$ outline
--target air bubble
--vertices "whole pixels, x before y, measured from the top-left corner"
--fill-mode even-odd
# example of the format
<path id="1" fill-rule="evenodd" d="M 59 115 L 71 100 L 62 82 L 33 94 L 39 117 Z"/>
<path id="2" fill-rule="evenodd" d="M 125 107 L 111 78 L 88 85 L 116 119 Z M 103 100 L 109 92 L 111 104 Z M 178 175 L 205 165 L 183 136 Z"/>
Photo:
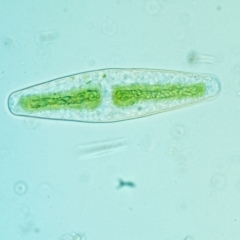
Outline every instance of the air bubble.
<path id="1" fill-rule="evenodd" d="M 15 43 L 14 39 L 10 37 L 8 37 L 4 39 L 3 43 L 6 48 L 10 49 L 14 47 L 15 47 L 16 44 Z"/>
<path id="2" fill-rule="evenodd" d="M 71 234 L 66 234 L 61 237 L 60 240 L 86 240 L 85 234 L 81 233 L 73 233 Z"/>
<path id="3" fill-rule="evenodd" d="M 79 178 L 79 179 L 82 184 L 89 184 L 89 183 L 91 180 L 91 175 L 88 173 L 82 173 Z"/>
<path id="4" fill-rule="evenodd" d="M 36 35 L 36 39 L 37 43 L 46 44 L 53 43 L 57 39 L 59 35 L 56 31 L 49 30 L 40 32 Z"/>
<path id="5" fill-rule="evenodd" d="M 180 125 L 175 125 L 177 126 L 174 126 L 172 130 L 171 131 L 171 132 L 173 136 L 173 137 L 178 138 L 182 137 L 183 136 L 185 131 L 184 132 L 184 127 Z"/>
<path id="6" fill-rule="evenodd" d="M 183 239 L 186 240 L 194 240 L 194 238 L 193 237 L 189 235 L 190 236 L 187 236 Z"/>
<path id="7" fill-rule="evenodd" d="M 155 15 L 159 13 L 161 9 L 160 3 L 156 0 L 148 0 L 147 2 L 146 0 L 145 6 L 147 13 L 149 13 L 151 15 Z"/>
<path id="8" fill-rule="evenodd" d="M 112 21 L 108 21 L 108 22 L 102 24 L 102 28 L 101 26 L 102 32 L 104 35 L 109 37 L 115 35 L 117 30 L 116 24 Z"/>
<path id="9" fill-rule="evenodd" d="M 32 128 L 29 129 L 30 134 L 32 134 L 36 131 Z"/>
<path id="10" fill-rule="evenodd" d="M 14 187 L 15 193 L 18 195 L 25 195 L 28 189 L 28 188 L 27 184 L 23 181 L 20 181 L 16 183 Z"/>
<path id="11" fill-rule="evenodd" d="M 72 239 L 71 235 L 68 234 L 63 236 L 59 239 L 62 240 L 72 240 Z"/>
<path id="12" fill-rule="evenodd" d="M 156 142 L 156 137 L 152 134 L 147 133 L 142 136 L 144 137 L 139 138 L 139 142 L 138 140 L 137 145 L 138 146 L 142 149 L 146 151 L 152 151 L 158 147 L 157 140 Z"/>
<path id="13" fill-rule="evenodd" d="M 221 190 L 225 188 L 227 184 L 226 176 L 223 174 L 216 174 L 212 176 L 210 183 L 213 188 L 219 190 Z"/>
<path id="14" fill-rule="evenodd" d="M 51 53 L 51 50 L 50 49 L 46 47 L 42 47 L 39 51 L 40 52 L 38 52 L 40 57 L 45 58 L 45 59 L 50 57 Z"/>
<path id="15" fill-rule="evenodd" d="M 86 238 L 84 234 L 80 233 L 73 233 L 72 236 L 72 240 L 86 240 Z"/>

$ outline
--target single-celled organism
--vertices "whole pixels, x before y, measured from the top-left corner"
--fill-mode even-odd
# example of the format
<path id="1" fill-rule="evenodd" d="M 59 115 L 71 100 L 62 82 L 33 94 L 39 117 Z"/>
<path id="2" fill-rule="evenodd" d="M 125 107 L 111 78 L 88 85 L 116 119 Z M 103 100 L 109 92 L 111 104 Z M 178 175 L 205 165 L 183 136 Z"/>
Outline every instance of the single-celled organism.
<path id="1" fill-rule="evenodd" d="M 43 118 L 68 120 L 90 122 L 112 122 L 130 119 L 137 118 L 194 104 L 203 101 L 212 99 L 216 97 L 220 91 L 220 84 L 218 79 L 215 75 L 207 74 L 190 73 L 164 70 L 142 69 L 104 69 L 102 70 L 90 71 L 61 78 L 40 84 L 17 91 L 10 95 L 8 101 L 8 105 L 11 112 L 16 115 Z"/>

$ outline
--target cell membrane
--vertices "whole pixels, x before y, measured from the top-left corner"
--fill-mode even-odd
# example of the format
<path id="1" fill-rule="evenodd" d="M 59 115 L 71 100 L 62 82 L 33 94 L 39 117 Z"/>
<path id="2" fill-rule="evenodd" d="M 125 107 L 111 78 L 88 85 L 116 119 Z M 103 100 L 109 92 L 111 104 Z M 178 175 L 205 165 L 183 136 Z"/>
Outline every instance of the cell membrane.
<path id="1" fill-rule="evenodd" d="M 166 70 L 140 69 L 105 69 L 77 74 L 57 79 L 23 89 L 12 93 L 9 97 L 8 102 L 9 110 L 16 115 L 43 118 L 90 122 L 114 122 L 124 120 L 137 118 L 150 115 L 183 107 L 204 101 L 214 99 L 220 93 L 220 84 L 218 79 L 215 75 L 181 72 Z"/>

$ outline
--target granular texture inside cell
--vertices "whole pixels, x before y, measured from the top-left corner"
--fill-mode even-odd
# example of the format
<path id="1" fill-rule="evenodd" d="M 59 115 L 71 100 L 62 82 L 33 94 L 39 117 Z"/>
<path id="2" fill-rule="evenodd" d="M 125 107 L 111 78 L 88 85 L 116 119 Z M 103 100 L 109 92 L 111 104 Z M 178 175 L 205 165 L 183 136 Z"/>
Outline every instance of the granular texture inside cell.
<path id="1" fill-rule="evenodd" d="M 36 95 L 30 95 L 22 97 L 19 102 L 20 105 L 24 110 L 29 111 L 56 110 L 63 109 L 95 109 L 100 105 L 101 101 L 101 94 L 100 89 L 96 88 L 92 88 L 90 89 L 80 89 L 72 91 L 68 91 L 59 93 L 55 93 Z"/>
<path id="2" fill-rule="evenodd" d="M 54 119 L 69 120 L 91 122 L 113 122 L 142 117 L 187 106 L 216 98 L 221 90 L 219 80 L 216 76 L 208 74 L 187 73 L 164 70 L 138 69 L 104 69 L 89 72 L 81 73 L 61 78 L 23 89 L 15 92 L 10 95 L 8 99 L 9 109 L 14 115 Z"/>
<path id="3" fill-rule="evenodd" d="M 189 98 L 195 98 L 204 96 L 206 91 L 206 87 L 205 83 L 198 83 L 194 84 L 185 85 L 181 84 L 176 84 L 154 85 L 141 85 L 137 84 L 125 86 L 115 86 L 113 93 L 113 103 L 117 106 L 130 106 L 138 102 L 150 100 L 177 100 Z"/>

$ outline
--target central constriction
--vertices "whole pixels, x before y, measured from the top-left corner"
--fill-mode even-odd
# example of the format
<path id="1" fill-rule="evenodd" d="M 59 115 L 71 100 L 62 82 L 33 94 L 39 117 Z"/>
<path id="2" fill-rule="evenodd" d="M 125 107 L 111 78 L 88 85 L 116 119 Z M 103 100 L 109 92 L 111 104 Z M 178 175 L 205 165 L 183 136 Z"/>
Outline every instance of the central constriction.
<path id="1" fill-rule="evenodd" d="M 82 73 L 58 79 L 37 85 L 12 93 L 9 98 L 9 108 L 12 113 L 16 115 L 69 120 L 93 122 L 111 122 L 141 117 L 185 106 L 216 97 L 220 90 L 220 85 L 216 76 L 207 74 L 200 74 L 170 71 L 166 70 L 138 69 L 106 69 Z"/>

